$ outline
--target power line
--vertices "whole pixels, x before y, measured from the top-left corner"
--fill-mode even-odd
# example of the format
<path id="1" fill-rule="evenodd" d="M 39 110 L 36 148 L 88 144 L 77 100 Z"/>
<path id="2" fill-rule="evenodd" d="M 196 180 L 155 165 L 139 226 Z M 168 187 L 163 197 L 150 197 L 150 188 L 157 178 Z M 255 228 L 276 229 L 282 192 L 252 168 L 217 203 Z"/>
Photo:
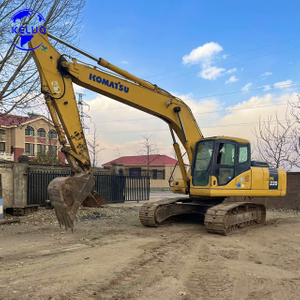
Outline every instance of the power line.
<path id="1" fill-rule="evenodd" d="M 242 110 L 253 109 L 269 107 L 280 106 L 286 105 L 289 102 L 283 102 L 285 103 L 272 104 L 268 105 L 254 106 L 242 108 L 228 109 L 219 110 L 204 112 L 194 113 L 194 115 L 199 115 L 212 113 L 225 112 L 229 112 Z M 150 118 L 145 118 L 129 119 L 115 120 L 101 121 L 97 123 L 110 123 L 117 122 L 136 121 L 156 120 L 158 118 L 152 117 L 148 117 Z"/>
<path id="2" fill-rule="evenodd" d="M 209 95 L 191 98 L 190 99 L 186 99 L 185 101 L 198 99 L 209 98 L 219 96 L 234 94 L 241 93 L 247 93 L 255 91 L 265 90 L 265 91 L 278 88 L 287 87 L 300 84 L 300 81 L 297 81 L 290 84 L 280 85 L 280 87 L 268 87 L 266 90 L 266 87 L 262 87 L 254 89 L 250 89 L 246 91 L 241 90 L 224 93 Z M 92 111 L 102 111 L 114 109 L 127 109 L 132 107 L 125 106 L 123 107 L 115 107 L 102 109 L 94 110 Z M 213 111 L 202 113 L 194 113 L 197 114 L 202 114 L 218 112 L 225 111 L 230 111 L 228 110 L 222 110 L 218 111 Z M 274 106 L 278 104 L 273 104 L 269 106 Z M 240 108 L 243 109 L 248 109 L 246 108 Z M 282 105 L 284 104 L 280 104 L 278 105 Z"/>
<path id="3" fill-rule="evenodd" d="M 251 122 L 236 123 L 228 124 L 213 125 L 207 126 L 200 126 L 201 129 L 206 128 L 225 127 L 226 127 L 245 126 L 259 124 L 259 122 L 255 121 Z M 148 132 L 158 132 L 169 131 L 169 129 L 155 129 L 151 130 L 147 129 L 149 130 L 143 130 L 125 131 L 121 131 L 109 132 L 101 133 L 102 135 L 113 134 L 125 134 L 138 133 L 147 131 Z M 277 120 L 275 120 L 273 121 L 271 121 L 270 124 L 278 123 L 277 122 Z M 283 122 L 286 120 L 278 120 L 279 122 Z"/>
<path id="4" fill-rule="evenodd" d="M 294 47 L 278 51 L 263 55 L 250 58 L 237 61 L 225 64 L 220 65 L 220 67 L 225 66 L 242 62 L 247 61 L 253 60 L 259 58 L 275 54 L 291 50 L 295 49 L 300 47 L 300 46 L 295 46 L 297 47 Z M 194 74 L 200 71 L 194 71 L 192 72 L 187 73 L 183 74 L 180 74 L 173 76 L 156 80 L 156 81 L 160 81 L 169 79 L 186 75 Z"/>
<path id="5" fill-rule="evenodd" d="M 261 49 L 277 45 L 288 42 L 294 40 L 299 39 L 300 37 L 296 37 L 291 39 L 281 41 L 279 42 L 266 45 L 250 49 L 245 51 L 230 55 L 224 58 L 217 59 L 212 61 L 212 63 L 232 57 L 236 56 L 250 52 Z M 177 69 L 174 70 L 148 76 L 145 78 L 149 78 L 158 76 L 175 72 L 181 70 L 197 66 L 198 65 L 190 65 L 192 66 L 188 66 Z"/>
<path id="6" fill-rule="evenodd" d="M 262 87 L 254 89 L 249 89 L 245 91 L 241 90 L 237 91 L 223 93 L 210 95 L 197 97 L 188 99 L 186 100 L 191 100 L 204 98 L 208 98 L 212 97 L 228 95 L 233 94 L 242 93 L 246 93 L 250 92 L 263 90 L 267 91 L 267 90 L 280 88 L 284 87 L 288 87 L 293 85 L 297 85 L 300 84 L 300 81 L 296 81 L 294 82 L 289 84 L 277 86 L 270 87 L 266 88 L 267 87 Z"/>
<path id="7" fill-rule="evenodd" d="M 254 89 L 249 89 L 245 91 L 241 90 L 223 93 L 196 97 L 187 99 L 185 99 L 185 101 L 192 100 L 208 98 L 219 96 L 223 96 L 228 95 L 240 93 L 247 93 L 256 91 L 260 91 L 262 90 L 267 91 L 271 89 L 276 89 L 284 87 L 287 87 L 300 84 L 300 81 L 296 81 L 290 84 L 280 85 L 280 87 L 268 87 L 266 90 L 266 87 L 262 87 Z M 125 106 L 123 107 L 115 107 L 102 109 L 94 110 L 92 111 L 102 111 L 114 109 L 127 109 L 132 107 Z M 206 112 L 209 113 L 211 112 Z"/>

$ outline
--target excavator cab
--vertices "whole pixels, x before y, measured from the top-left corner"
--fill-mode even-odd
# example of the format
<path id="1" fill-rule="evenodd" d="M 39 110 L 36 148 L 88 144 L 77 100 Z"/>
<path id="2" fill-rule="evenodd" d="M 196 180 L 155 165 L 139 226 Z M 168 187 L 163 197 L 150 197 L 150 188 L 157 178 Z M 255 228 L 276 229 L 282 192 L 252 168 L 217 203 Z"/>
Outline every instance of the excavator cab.
<path id="1" fill-rule="evenodd" d="M 250 169 L 251 164 L 250 149 L 250 143 L 245 140 L 239 141 L 233 138 L 226 138 L 223 137 L 219 138 L 214 138 L 201 140 L 197 143 L 192 168 L 192 184 L 195 186 L 205 186 L 209 185 L 209 179 L 213 176 L 217 182 L 213 182 L 213 185 L 222 186 L 226 185 L 238 175 Z"/>
<path id="2" fill-rule="evenodd" d="M 251 150 L 249 141 L 241 138 L 225 137 L 204 138 L 196 143 L 194 156 L 190 174 L 191 175 L 189 194 L 195 196 L 204 197 L 208 197 L 224 199 L 228 197 L 242 197 L 246 198 L 257 197 L 265 197 L 284 196 L 286 192 L 286 175 L 285 170 L 270 168 L 268 164 L 254 161 L 251 161 Z M 176 190 L 176 182 L 174 190 Z M 181 186 L 179 182 L 177 186 Z"/>

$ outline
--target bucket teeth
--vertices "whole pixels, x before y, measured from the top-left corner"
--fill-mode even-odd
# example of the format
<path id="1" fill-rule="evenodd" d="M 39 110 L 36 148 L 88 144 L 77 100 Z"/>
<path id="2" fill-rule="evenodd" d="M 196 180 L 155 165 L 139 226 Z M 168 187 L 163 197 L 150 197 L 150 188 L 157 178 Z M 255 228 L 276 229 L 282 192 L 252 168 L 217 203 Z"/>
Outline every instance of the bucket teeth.
<path id="1" fill-rule="evenodd" d="M 81 204 L 77 201 L 76 200 L 74 204 L 72 207 L 68 207 L 63 205 L 57 204 L 56 205 L 54 201 L 52 204 L 54 207 L 57 219 L 59 223 L 60 227 L 64 226 L 66 230 L 70 227 L 73 232 L 74 226 L 74 220 L 76 216 L 76 214 Z"/>

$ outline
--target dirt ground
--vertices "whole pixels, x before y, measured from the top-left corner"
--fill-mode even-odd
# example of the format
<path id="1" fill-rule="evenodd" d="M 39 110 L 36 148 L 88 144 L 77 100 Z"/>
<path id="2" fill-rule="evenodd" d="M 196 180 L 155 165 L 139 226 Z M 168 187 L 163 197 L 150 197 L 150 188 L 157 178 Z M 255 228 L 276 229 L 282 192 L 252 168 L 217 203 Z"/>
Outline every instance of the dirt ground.
<path id="1" fill-rule="evenodd" d="M 158 228 L 146 228 L 140 225 L 138 217 L 138 208 L 109 208 L 100 209 L 83 209 L 79 212 L 74 233 L 60 229 L 55 218 L 53 211 L 43 210 L 25 217 L 21 217 L 21 224 L 0 225 L 0 300 L 21 299 L 45 299 L 49 300 L 76 299 L 134 299 L 143 300 L 170 299 L 174 300 L 193 299 L 231 299 L 246 300 L 300 299 L 300 216 L 293 212 L 268 211 L 266 226 L 249 230 L 227 237 L 207 234 L 203 226 L 203 221 L 194 218 L 192 221 L 186 219 L 174 220 Z"/>

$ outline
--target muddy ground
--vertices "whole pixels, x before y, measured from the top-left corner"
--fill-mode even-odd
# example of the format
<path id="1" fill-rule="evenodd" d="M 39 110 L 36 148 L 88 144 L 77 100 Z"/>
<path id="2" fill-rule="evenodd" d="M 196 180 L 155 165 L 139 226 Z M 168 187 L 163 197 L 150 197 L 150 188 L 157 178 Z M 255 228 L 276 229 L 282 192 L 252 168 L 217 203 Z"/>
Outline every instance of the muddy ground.
<path id="1" fill-rule="evenodd" d="M 0 300 L 21 299 L 52 299 L 136 299 L 140 300 L 173 299 L 231 299 L 246 300 L 300 299 L 300 215 L 293 212 L 268 211 L 266 226 L 246 231 L 228 237 L 206 234 L 202 220 L 194 219 L 192 223 L 188 219 L 175 220 L 159 228 L 146 228 L 140 225 L 138 218 L 138 208 L 107 208 L 101 209 L 80 210 L 74 233 L 59 229 L 53 211 L 43 210 L 22 218 L 20 224 L 4 225 L 0 226 Z"/>

